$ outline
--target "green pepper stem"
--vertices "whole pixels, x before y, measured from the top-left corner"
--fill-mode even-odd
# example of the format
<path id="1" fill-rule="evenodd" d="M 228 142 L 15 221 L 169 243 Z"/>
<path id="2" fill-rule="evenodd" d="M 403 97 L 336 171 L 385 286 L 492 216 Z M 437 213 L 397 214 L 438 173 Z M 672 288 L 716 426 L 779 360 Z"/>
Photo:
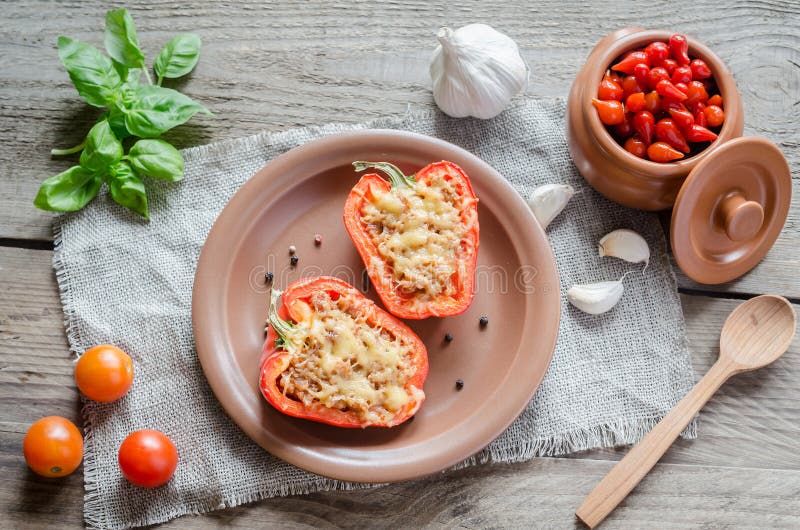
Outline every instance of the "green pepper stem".
<path id="1" fill-rule="evenodd" d="M 270 300 L 270 304 L 268 321 L 275 331 L 278 336 L 278 341 L 276 341 L 276 345 L 280 345 L 286 342 L 286 338 L 291 332 L 294 326 L 290 323 L 280 318 L 277 307 L 278 306 L 278 302 L 282 294 L 282 291 L 273 288 L 271 291 Z M 277 344 L 279 340 L 281 344 Z"/>
<path id="2" fill-rule="evenodd" d="M 379 162 L 357 161 L 352 163 L 357 173 L 369 168 L 373 168 L 381 171 L 387 174 L 389 177 L 393 188 L 402 187 L 404 186 L 409 187 L 414 187 L 415 180 L 413 175 L 407 176 L 396 166 L 387 162 Z"/>
<path id="3" fill-rule="evenodd" d="M 86 145 L 86 141 L 84 138 L 84 141 L 77 145 L 71 148 L 63 149 L 51 149 L 51 156 L 61 156 L 76 153 L 84 149 Z"/>

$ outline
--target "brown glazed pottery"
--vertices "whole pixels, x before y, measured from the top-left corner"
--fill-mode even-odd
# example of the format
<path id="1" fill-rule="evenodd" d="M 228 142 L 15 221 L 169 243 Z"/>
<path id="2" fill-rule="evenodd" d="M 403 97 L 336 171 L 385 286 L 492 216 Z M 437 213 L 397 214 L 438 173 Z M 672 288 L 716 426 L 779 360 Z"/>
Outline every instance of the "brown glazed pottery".
<path id="1" fill-rule="evenodd" d="M 579 171 L 591 186 L 608 198 L 625 206 L 647 210 L 663 210 L 672 208 L 671 243 L 678 264 L 685 274 L 699 283 L 714 284 L 730 281 L 747 272 L 763 258 L 774 243 L 787 217 L 791 195 L 791 177 L 788 164 L 778 148 L 767 140 L 758 138 L 742 138 L 744 117 L 741 100 L 732 75 L 719 57 L 701 42 L 687 36 L 690 56 L 702 59 L 709 65 L 724 102 L 725 120 L 716 140 L 695 156 L 669 163 L 657 163 L 634 156 L 617 143 L 601 122 L 591 101 L 607 68 L 627 51 L 642 47 L 656 40 L 667 41 L 674 31 L 623 28 L 608 35 L 597 44 L 573 82 L 567 107 L 567 138 L 570 152 Z"/>
<path id="2" fill-rule="evenodd" d="M 608 35 L 595 46 L 574 81 L 569 96 L 567 111 L 567 135 L 570 152 L 580 173 L 596 190 L 611 200 L 629 207 L 647 210 L 663 210 L 671 208 L 684 180 L 697 164 L 714 153 L 724 142 L 743 135 L 743 111 L 740 97 L 733 78 L 723 61 L 711 50 L 695 39 L 688 37 L 690 56 L 702 59 L 709 65 L 725 103 L 725 120 L 717 140 L 695 156 L 670 163 L 658 163 L 638 158 L 625 150 L 609 133 L 601 122 L 591 101 L 605 72 L 616 59 L 627 51 L 645 46 L 655 40 L 667 41 L 674 32 L 663 30 L 645 30 L 641 28 L 624 28 Z"/>
<path id="3" fill-rule="evenodd" d="M 557 338 L 560 313 L 560 287 L 554 257 L 548 241 L 526 204 L 496 170 L 465 150 L 435 138 L 400 131 L 370 130 L 331 135 L 302 145 L 271 161 L 236 192 L 215 223 L 200 254 L 193 291 L 192 314 L 197 352 L 209 384 L 229 416 L 250 437 L 273 455 L 314 473 L 347 481 L 384 482 L 411 479 L 443 470 L 482 449 L 505 430 L 529 403 L 548 367 Z M 409 174 L 434 161 L 451 160 L 467 171 L 479 200 L 480 245 L 476 275 L 476 296 L 470 308 L 460 316 L 407 322 L 427 346 L 431 371 L 424 386 L 426 400 L 413 420 L 393 428 L 344 429 L 286 416 L 274 410 L 261 395 L 257 385 L 270 287 L 281 288 L 304 276 L 333 275 L 349 282 L 380 304 L 364 273 L 364 266 L 344 228 L 342 213 L 346 196 L 360 176 L 350 164 L 355 160 L 391 161 Z M 290 266 L 288 247 L 294 244 L 299 261 L 295 267 Z M 490 317 L 487 327 L 478 324 L 482 315 Z M 265 272 L 273 272 L 272 284 L 265 283 Z M 314 243 L 316 233 L 323 237 L 320 246 Z M 452 333 L 452 343 L 444 341 L 445 334 Z"/>
<path id="4" fill-rule="evenodd" d="M 670 234 L 672 249 L 679 267 L 695 281 L 706 284 L 717 284 L 732 280 L 747 272 L 763 258 L 775 242 L 786 220 L 790 206 L 792 187 L 790 169 L 784 156 L 774 144 L 763 138 L 741 137 L 721 145 L 714 156 L 702 160 L 692 171 L 681 188 L 672 212 Z"/>

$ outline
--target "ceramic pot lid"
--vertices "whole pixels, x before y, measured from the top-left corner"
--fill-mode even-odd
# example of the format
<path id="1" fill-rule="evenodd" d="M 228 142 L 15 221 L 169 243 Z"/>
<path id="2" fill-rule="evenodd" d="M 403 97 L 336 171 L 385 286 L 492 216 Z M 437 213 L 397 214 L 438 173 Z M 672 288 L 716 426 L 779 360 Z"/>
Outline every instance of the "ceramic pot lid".
<path id="1" fill-rule="evenodd" d="M 767 253 L 777 238 L 787 217 L 791 196 L 791 176 L 788 164 L 778 147 L 766 139 L 753 137 L 742 137 L 727 142 L 711 156 L 700 162 L 689 174 L 679 192 L 673 208 L 670 233 L 673 252 L 680 269 L 692 279 L 703 284 L 719 284 L 735 279 L 752 269 Z"/>

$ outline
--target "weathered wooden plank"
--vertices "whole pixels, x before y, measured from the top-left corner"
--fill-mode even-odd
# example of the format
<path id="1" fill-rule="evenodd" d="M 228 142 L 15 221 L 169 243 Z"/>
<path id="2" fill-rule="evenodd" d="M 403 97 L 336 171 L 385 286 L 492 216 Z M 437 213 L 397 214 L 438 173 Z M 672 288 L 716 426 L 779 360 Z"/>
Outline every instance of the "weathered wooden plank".
<path id="1" fill-rule="evenodd" d="M 583 528 L 572 515 L 584 497 L 615 463 L 610 461 L 543 458 L 519 465 L 482 466 L 423 481 L 395 484 L 373 490 L 354 492 L 329 492 L 269 500 L 198 516 L 188 516 L 165 523 L 162 528 L 442 528 Z M 795 528 L 800 524 L 800 472 L 793 471 L 659 464 L 629 497 L 607 520 L 603 527 L 608 529 L 671 528 Z M 9 474 L 0 489 L 8 508 L 0 527 L 19 529 L 50 527 L 79 528 L 82 524 L 80 475 L 74 475 L 62 482 L 40 479 L 20 472 Z"/>
<path id="2" fill-rule="evenodd" d="M 286 1 L 272 4 L 253 0 L 232 6 L 196 1 L 184 2 L 181 8 L 152 0 L 131 5 L 147 55 L 153 58 L 160 44 L 178 31 L 196 31 L 205 39 L 201 63 L 189 80 L 178 82 L 189 94 L 211 107 L 217 118 L 196 120 L 170 135 L 182 147 L 260 132 L 329 121 L 358 121 L 431 105 L 427 67 L 436 29 L 443 24 L 455 26 L 477 21 L 488 22 L 516 38 L 532 70 L 528 95 L 536 97 L 565 96 L 572 79 L 593 44 L 611 30 L 628 25 L 677 28 L 703 39 L 727 61 L 743 93 L 748 134 L 764 135 L 782 146 L 796 175 L 800 164 L 797 125 L 800 109 L 800 10 L 796 3 L 688 2 L 641 2 L 622 9 L 609 9 L 605 3 L 567 5 L 553 1 L 530 4 L 522 2 L 386 2 L 363 3 Z M 49 158 L 50 147 L 77 144 L 98 114 L 78 99 L 58 61 L 54 46 L 57 34 L 66 34 L 100 45 L 105 2 L 91 1 L 59 4 L 55 16 L 41 16 L 57 8 L 42 0 L 4 3 L 0 15 L 0 99 L 0 162 L 6 173 L 0 184 L 0 237 L 51 239 L 50 215 L 30 206 L 40 180 L 69 166 L 69 161 Z M 679 280 L 682 286 L 736 292 L 778 292 L 800 298 L 800 283 L 793 280 L 796 250 L 800 242 L 800 189 L 796 176 L 793 209 L 782 236 L 762 265 L 740 281 L 721 287 L 696 286 L 683 276 Z"/>
<path id="3" fill-rule="evenodd" d="M 800 339 L 796 339 L 787 355 L 759 373 L 739 376 L 728 382 L 702 413 L 699 440 L 677 442 L 654 472 L 613 517 L 609 528 L 747 525 L 758 526 L 761 517 L 772 526 L 792 527 L 798 524 L 797 492 L 800 487 L 800 462 L 796 440 L 800 439 Z M 257 525 L 295 527 L 318 526 L 355 527 L 376 524 L 391 526 L 567 526 L 573 523 L 571 512 L 625 449 L 586 452 L 567 459 L 544 459 L 521 465 L 486 466 L 416 483 L 394 485 L 370 492 L 335 492 L 273 500 L 197 518 L 182 518 L 169 524 L 176 527 L 220 526 L 251 527 Z M 20 455 L 22 436 L 30 423 L 43 415 L 60 414 L 77 420 L 77 394 L 73 386 L 69 356 L 49 251 L 0 248 L 0 411 L 0 472 L 11 478 L 0 485 L 0 504 L 8 507 L 4 523 L 14 528 L 81 523 L 82 487 L 79 473 L 62 482 L 43 480 L 29 473 Z M 694 296 L 681 296 L 696 372 L 703 373 L 716 358 L 719 333 L 723 320 L 740 301 Z"/>
<path id="4" fill-rule="evenodd" d="M 169 523 L 170 528 L 194 528 L 207 525 L 237 528 L 265 527 L 378 528 L 584 528 L 574 517 L 574 511 L 583 498 L 611 467 L 611 462 L 543 458 L 522 465 L 483 466 L 416 483 L 395 484 L 371 492 L 329 493 L 275 500 L 198 517 L 185 517 Z M 678 528 L 790 528 L 799 524 L 797 495 L 800 491 L 797 471 L 750 470 L 713 467 L 696 467 L 667 464 L 657 466 L 639 487 L 607 520 L 603 529 Z"/>

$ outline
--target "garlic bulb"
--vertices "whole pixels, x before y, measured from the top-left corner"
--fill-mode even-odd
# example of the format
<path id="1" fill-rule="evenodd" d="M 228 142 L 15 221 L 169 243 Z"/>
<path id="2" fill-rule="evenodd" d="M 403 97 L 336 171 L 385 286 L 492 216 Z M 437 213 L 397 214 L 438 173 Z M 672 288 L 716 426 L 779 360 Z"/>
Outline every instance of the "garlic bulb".
<path id="1" fill-rule="evenodd" d="M 572 186 L 564 184 L 547 184 L 538 187 L 533 191 L 528 199 L 528 204 L 544 231 L 552 221 L 564 208 L 575 192 Z"/>
<path id="2" fill-rule="evenodd" d="M 566 292 L 568 301 L 574 306 L 584 312 L 595 315 L 601 314 L 606 312 L 613 308 L 622 297 L 624 290 L 622 279 L 615 281 L 608 281 L 590 284 L 575 284 Z"/>
<path id="3" fill-rule="evenodd" d="M 472 116 L 483 119 L 492 118 L 504 110 L 514 96 L 524 91 L 527 85 L 528 75 L 527 67 L 519 52 L 517 44 L 509 37 L 484 24 L 470 24 L 454 31 L 447 27 L 442 27 L 437 36 L 439 43 L 433 55 L 430 67 L 430 73 L 433 83 L 434 100 L 441 110 L 452 117 Z"/>
<path id="4" fill-rule="evenodd" d="M 648 266 L 650 254 L 649 247 L 645 239 L 635 231 L 628 229 L 619 229 L 611 232 L 605 236 L 599 241 L 598 247 L 599 257 L 610 256 L 619 258 L 632 263 L 645 263 L 645 268 Z"/>

